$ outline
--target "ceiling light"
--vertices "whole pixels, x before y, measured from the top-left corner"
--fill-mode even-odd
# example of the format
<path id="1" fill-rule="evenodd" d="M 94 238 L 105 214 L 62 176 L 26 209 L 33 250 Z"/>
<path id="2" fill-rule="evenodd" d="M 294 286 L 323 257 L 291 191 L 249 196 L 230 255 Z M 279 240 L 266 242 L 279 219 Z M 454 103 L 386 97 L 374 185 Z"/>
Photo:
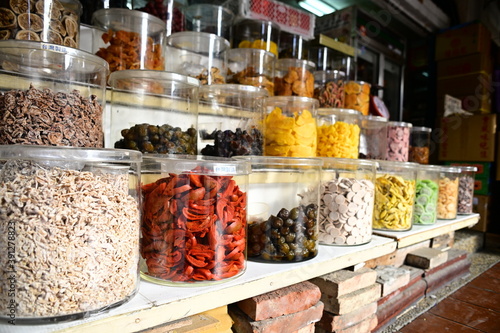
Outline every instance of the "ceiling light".
<path id="1" fill-rule="evenodd" d="M 335 11 L 336 9 L 330 6 L 322 1 L 318 0 L 304 0 L 298 2 L 298 5 L 304 9 L 320 17 L 324 15 L 329 14 Z"/>

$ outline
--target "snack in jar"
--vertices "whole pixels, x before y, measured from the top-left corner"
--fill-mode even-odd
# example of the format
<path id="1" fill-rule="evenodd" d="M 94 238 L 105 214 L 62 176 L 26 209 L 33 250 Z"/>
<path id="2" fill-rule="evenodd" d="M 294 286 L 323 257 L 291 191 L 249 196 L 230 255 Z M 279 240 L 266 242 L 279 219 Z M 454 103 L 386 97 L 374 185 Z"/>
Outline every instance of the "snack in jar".
<path id="1" fill-rule="evenodd" d="M 392 161 L 408 162 L 409 158 L 410 138 L 410 131 L 413 124 L 405 122 L 389 121 L 387 124 L 387 144 L 386 159 Z"/>
<path id="2" fill-rule="evenodd" d="M 429 164 L 430 148 L 430 136 L 433 129 L 426 127 L 411 127 L 410 132 L 409 160 L 409 162 L 413 162 L 423 164 Z"/>
<path id="3" fill-rule="evenodd" d="M 317 98 L 319 100 L 321 108 L 344 108 L 344 100 L 345 94 L 344 89 L 345 77 L 345 73 L 335 70 L 328 70 L 326 71 L 315 71 L 314 74 L 315 83 L 314 94 L 314 98 Z"/>
<path id="4" fill-rule="evenodd" d="M 370 95 L 371 84 L 361 81 L 347 81 L 344 87 L 345 94 L 344 105 L 345 108 L 354 109 L 360 111 L 364 115 L 369 115 Z"/>
<path id="5" fill-rule="evenodd" d="M 361 113 L 355 110 L 336 108 L 320 108 L 318 111 L 318 141 L 317 156 L 327 157 L 348 158 L 358 159 L 359 153 L 360 127 Z"/>
<path id="6" fill-rule="evenodd" d="M 423 165 L 418 168 L 417 173 L 416 188 L 415 201 L 413 217 L 413 224 L 428 225 L 434 224 L 437 220 L 437 205 L 439 190 L 439 183 L 441 168 L 440 166 L 432 165 Z"/>
<path id="7" fill-rule="evenodd" d="M 478 168 L 474 166 L 457 166 L 460 170 L 459 181 L 458 199 L 457 206 L 457 215 L 463 215 L 472 214 L 473 212 L 474 191 L 475 185 L 475 176 Z"/>
<path id="8" fill-rule="evenodd" d="M 285 58 L 276 60 L 275 66 L 274 83 L 275 85 L 274 96 L 297 96 L 313 98 L 314 96 L 314 77 L 313 73 L 315 68 L 315 64 L 307 60 Z"/>
<path id="9" fill-rule="evenodd" d="M 233 25 L 233 29 L 232 48 L 252 48 L 261 49 L 273 53 L 277 58 L 279 50 L 278 48 L 281 30 L 278 24 L 272 21 L 256 19 L 244 18 L 236 21 Z"/>
<path id="10" fill-rule="evenodd" d="M 441 171 L 439 183 L 439 190 L 437 210 L 437 219 L 455 219 L 457 215 L 458 200 L 459 186 L 459 177 L 461 172 L 460 168 L 449 166 L 442 166 Z"/>

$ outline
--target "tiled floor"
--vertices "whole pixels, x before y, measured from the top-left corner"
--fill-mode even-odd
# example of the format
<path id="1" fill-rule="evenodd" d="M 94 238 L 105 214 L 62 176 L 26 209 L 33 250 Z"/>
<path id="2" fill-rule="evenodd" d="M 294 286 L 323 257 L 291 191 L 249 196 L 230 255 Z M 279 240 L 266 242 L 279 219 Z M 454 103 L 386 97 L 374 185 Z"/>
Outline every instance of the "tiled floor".
<path id="1" fill-rule="evenodd" d="M 416 318 L 410 323 L 402 328 L 399 332 L 404 333 L 419 333 L 424 332 L 429 333 L 440 332 L 468 332 L 472 333 L 477 332 L 500 332 L 500 263 L 498 263 L 453 293 L 423 314 Z"/>

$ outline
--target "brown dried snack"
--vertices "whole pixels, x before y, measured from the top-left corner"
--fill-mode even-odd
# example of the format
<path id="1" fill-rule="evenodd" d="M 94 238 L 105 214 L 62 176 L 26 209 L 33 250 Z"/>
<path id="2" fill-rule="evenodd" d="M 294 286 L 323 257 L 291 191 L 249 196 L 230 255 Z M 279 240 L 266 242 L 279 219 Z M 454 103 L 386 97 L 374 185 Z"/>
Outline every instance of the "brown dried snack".
<path id="1" fill-rule="evenodd" d="M 38 32 L 42 31 L 43 27 L 43 20 L 39 15 L 32 13 L 23 13 L 18 16 L 18 24 L 21 29 L 35 31 L 33 32 Z"/>
<path id="2" fill-rule="evenodd" d="M 39 41 L 41 40 L 39 35 L 35 32 L 30 30 L 19 30 L 16 35 L 15 39 L 20 40 L 30 40 Z"/>
<path id="3" fill-rule="evenodd" d="M 275 85 L 275 95 L 280 96 L 291 96 L 314 97 L 314 78 L 313 74 L 309 71 L 298 67 L 290 67 L 287 72 L 282 78 L 276 77 L 274 81 Z"/>
<path id="4" fill-rule="evenodd" d="M 16 16 L 12 10 L 5 8 L 0 8 L 0 28 L 5 29 L 10 29 L 16 27 L 16 25 L 17 21 Z"/>
<path id="5" fill-rule="evenodd" d="M 76 38 L 76 36 L 78 32 L 78 24 L 76 20 L 73 17 L 69 16 L 64 16 L 62 20 L 62 22 L 66 30 L 67 34 L 67 36 L 74 38 Z"/>
<path id="6" fill-rule="evenodd" d="M 17 14 L 32 12 L 33 10 L 34 1 L 28 0 L 10 0 L 10 6 L 13 11 Z"/>
<path id="7" fill-rule="evenodd" d="M 50 30 L 45 33 L 47 34 L 43 33 L 41 35 L 41 39 L 46 42 L 54 44 L 62 45 L 63 43 L 63 39 L 61 35 L 58 32 Z"/>
<path id="8" fill-rule="evenodd" d="M 53 20 L 60 20 L 61 16 L 61 12 L 64 8 L 61 3 L 60 3 L 56 0 L 54 0 L 49 2 L 50 10 L 50 19 Z M 44 0 L 40 0 L 35 4 L 36 12 L 43 16 L 46 11 L 45 6 L 45 2 Z"/>
<path id="9" fill-rule="evenodd" d="M 0 40 L 6 40 L 10 38 L 12 34 L 11 34 L 10 30 L 1 30 L 0 33 Z"/>
<path id="10" fill-rule="evenodd" d="M 74 40 L 73 38 L 69 37 L 65 37 L 63 41 L 63 45 L 66 46 L 74 48 L 77 48 L 77 44 Z"/>
<path id="11" fill-rule="evenodd" d="M 51 20 L 49 24 L 50 25 L 50 29 L 60 34 L 62 35 L 60 36 L 66 36 L 67 33 L 65 28 L 63 24 L 60 21 L 56 20 Z"/>

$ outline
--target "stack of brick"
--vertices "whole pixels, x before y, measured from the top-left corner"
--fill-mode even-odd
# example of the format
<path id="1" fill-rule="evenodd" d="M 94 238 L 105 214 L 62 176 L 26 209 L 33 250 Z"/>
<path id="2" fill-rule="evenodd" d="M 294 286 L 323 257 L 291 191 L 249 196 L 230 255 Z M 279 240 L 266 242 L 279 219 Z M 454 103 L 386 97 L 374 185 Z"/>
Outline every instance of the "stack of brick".
<path id="1" fill-rule="evenodd" d="M 323 312 L 323 303 L 320 301 L 321 295 L 320 289 L 315 285 L 307 281 L 280 289 L 264 294 L 243 300 L 229 306 L 229 313 L 233 321 L 232 331 L 238 333 L 272 333 L 279 332 L 302 333 L 315 333 L 315 323 L 320 320 Z"/>
<path id="2" fill-rule="evenodd" d="M 361 268 L 355 271 L 345 270 L 340 270 L 311 280 L 311 282 L 317 285 L 321 291 L 321 300 L 324 304 L 324 309 L 322 318 L 316 325 L 316 333 L 326 332 L 347 333 L 365 333 L 369 332 L 377 326 L 377 319 L 376 315 L 377 305 L 377 301 L 380 297 L 381 293 L 381 288 L 380 284 L 376 283 L 377 273 L 373 270 L 366 268 Z"/>

